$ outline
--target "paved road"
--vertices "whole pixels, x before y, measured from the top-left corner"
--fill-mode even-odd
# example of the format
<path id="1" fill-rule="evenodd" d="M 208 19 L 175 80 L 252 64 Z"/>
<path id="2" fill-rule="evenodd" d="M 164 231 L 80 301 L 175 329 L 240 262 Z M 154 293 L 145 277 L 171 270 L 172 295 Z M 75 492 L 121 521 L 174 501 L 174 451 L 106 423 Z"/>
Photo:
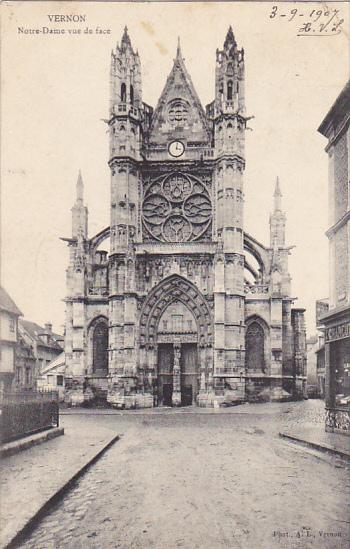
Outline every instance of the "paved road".
<path id="1" fill-rule="evenodd" d="M 276 437 L 278 430 L 299 424 L 304 420 L 316 423 L 322 420 L 323 404 L 315 401 L 276 406 L 245 409 L 244 413 L 222 414 L 167 413 L 163 415 L 79 416 L 66 418 L 67 422 L 82 421 L 108 426 L 112 424 L 125 434 L 82 479 L 79 483 L 38 527 L 21 547 L 36 549 L 56 548 L 191 549 L 241 548 L 246 549 L 309 549 L 346 549 L 349 545 L 349 508 L 345 507 L 348 499 L 349 471 L 340 459 L 301 448 Z"/>

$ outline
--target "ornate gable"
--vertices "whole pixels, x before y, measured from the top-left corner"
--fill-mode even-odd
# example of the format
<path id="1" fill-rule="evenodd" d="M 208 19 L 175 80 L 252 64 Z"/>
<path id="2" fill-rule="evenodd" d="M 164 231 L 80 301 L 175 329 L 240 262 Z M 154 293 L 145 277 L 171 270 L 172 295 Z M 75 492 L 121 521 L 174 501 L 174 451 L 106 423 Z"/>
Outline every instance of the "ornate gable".
<path id="1" fill-rule="evenodd" d="M 167 142 L 175 137 L 189 142 L 206 143 L 210 143 L 210 131 L 208 122 L 205 113 L 198 96 L 195 90 L 191 79 L 186 69 L 181 52 L 180 45 L 178 45 L 177 52 L 173 67 L 160 97 L 152 119 L 149 142 L 150 144 L 154 143 L 161 144 Z"/>

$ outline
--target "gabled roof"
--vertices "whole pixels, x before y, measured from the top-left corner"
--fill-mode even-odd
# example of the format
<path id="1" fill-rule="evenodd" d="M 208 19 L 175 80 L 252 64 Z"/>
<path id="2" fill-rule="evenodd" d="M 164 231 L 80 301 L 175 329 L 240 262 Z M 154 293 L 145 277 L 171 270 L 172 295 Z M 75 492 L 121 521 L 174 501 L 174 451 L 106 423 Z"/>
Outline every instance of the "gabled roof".
<path id="1" fill-rule="evenodd" d="M 205 113 L 190 76 L 185 66 L 180 47 L 180 43 L 178 43 L 177 52 L 172 69 L 168 77 L 165 85 L 157 104 L 157 106 L 153 114 L 150 135 L 150 141 L 157 131 L 163 120 L 166 108 L 170 101 L 180 99 L 187 101 L 191 108 L 191 112 L 197 114 L 204 134 L 207 139 L 211 137 L 208 122 Z"/>
<path id="2" fill-rule="evenodd" d="M 60 374 L 65 372 L 65 353 L 63 352 L 54 359 L 47 365 L 47 366 L 43 368 L 40 375 L 48 374 L 48 373 L 56 371 L 56 373 L 60 373 Z"/>
<path id="3" fill-rule="evenodd" d="M 22 312 L 19 309 L 15 303 L 3 287 L 0 286 L 0 310 L 2 310 L 13 314 L 17 316 L 22 316 Z"/>
<path id="4" fill-rule="evenodd" d="M 346 118 L 349 119 L 350 111 L 350 80 L 348 80 L 344 87 L 334 102 L 332 106 L 319 127 L 318 130 L 321 134 L 328 138 L 330 136 L 333 127 L 337 127 L 341 122 L 345 121 Z"/>
<path id="5" fill-rule="evenodd" d="M 48 347 L 52 349 L 58 350 L 62 350 L 62 346 L 58 342 L 58 340 L 63 340 L 63 337 L 53 333 L 49 334 L 50 336 L 48 343 L 46 337 L 47 331 L 41 326 L 34 322 L 22 319 L 19 322 L 19 328 L 24 330 L 37 344 Z"/>

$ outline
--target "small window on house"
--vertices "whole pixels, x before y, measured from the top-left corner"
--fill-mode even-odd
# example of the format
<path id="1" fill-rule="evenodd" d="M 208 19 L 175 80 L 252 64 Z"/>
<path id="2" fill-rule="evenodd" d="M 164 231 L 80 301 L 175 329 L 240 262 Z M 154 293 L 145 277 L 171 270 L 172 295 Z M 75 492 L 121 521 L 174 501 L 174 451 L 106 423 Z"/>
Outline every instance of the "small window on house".
<path id="1" fill-rule="evenodd" d="M 187 322 L 188 326 L 187 326 L 189 331 L 192 331 L 192 320 L 188 320 Z"/>
<path id="2" fill-rule="evenodd" d="M 15 332 L 15 321 L 12 317 L 9 321 L 9 329 L 11 333 Z"/>
<path id="3" fill-rule="evenodd" d="M 163 321 L 163 329 L 166 330 L 167 330 L 167 321 Z"/>
<path id="4" fill-rule="evenodd" d="M 63 386 L 63 375 L 57 375 L 57 379 L 56 382 L 57 386 Z"/>
<path id="5" fill-rule="evenodd" d="M 132 84 L 130 87 L 130 101 L 132 105 L 134 101 L 134 90 Z"/>

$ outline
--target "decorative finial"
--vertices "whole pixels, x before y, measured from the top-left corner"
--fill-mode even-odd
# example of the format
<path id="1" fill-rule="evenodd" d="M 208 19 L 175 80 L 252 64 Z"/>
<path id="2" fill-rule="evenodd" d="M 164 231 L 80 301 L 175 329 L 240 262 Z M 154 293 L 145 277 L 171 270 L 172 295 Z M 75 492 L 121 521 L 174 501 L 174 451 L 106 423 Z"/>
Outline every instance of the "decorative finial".
<path id="1" fill-rule="evenodd" d="M 82 176 L 80 168 L 79 170 L 78 177 L 76 187 L 76 202 L 82 204 L 83 202 L 83 196 L 84 188 Z"/>
<path id="2" fill-rule="evenodd" d="M 281 190 L 280 187 L 279 178 L 277 175 L 276 180 L 275 186 L 274 197 L 280 196 L 281 198 L 282 196 Z"/>
<path id="3" fill-rule="evenodd" d="M 131 46 L 131 42 L 130 38 L 128 34 L 128 30 L 127 26 L 125 26 L 121 42 L 121 47 L 129 45 L 130 46 Z"/>
<path id="4" fill-rule="evenodd" d="M 176 56 L 176 60 L 178 60 L 182 59 L 181 45 L 180 41 L 180 37 L 178 35 L 177 49 Z"/>
<path id="5" fill-rule="evenodd" d="M 232 44 L 236 44 L 236 42 L 233 31 L 232 26 L 230 25 L 228 30 L 224 44 L 224 48 L 226 49 L 230 47 Z"/>
<path id="6" fill-rule="evenodd" d="M 277 175 L 276 180 L 274 194 L 274 211 L 281 211 L 282 207 L 282 193 L 280 187 L 279 178 Z"/>

